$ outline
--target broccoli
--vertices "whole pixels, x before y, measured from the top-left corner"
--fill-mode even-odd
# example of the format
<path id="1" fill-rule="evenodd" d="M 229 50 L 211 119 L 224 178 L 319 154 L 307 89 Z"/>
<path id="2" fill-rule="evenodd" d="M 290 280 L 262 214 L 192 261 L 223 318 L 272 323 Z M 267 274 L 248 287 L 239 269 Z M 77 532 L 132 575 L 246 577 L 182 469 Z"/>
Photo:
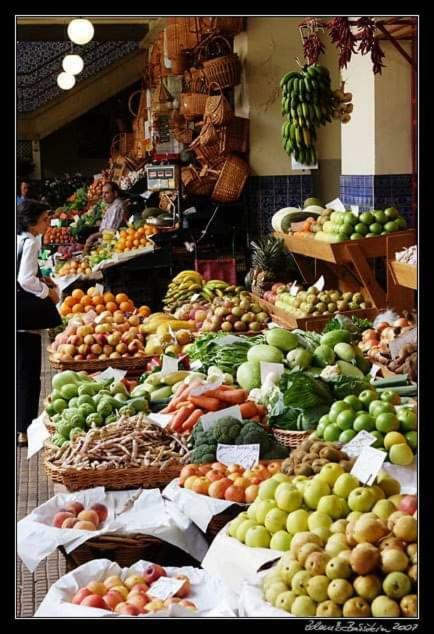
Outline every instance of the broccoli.
<path id="1" fill-rule="evenodd" d="M 270 449 L 272 442 L 270 435 L 262 428 L 262 426 L 254 422 L 248 421 L 243 426 L 241 430 L 236 444 L 260 444 L 261 453 L 265 453 Z"/>
<path id="2" fill-rule="evenodd" d="M 271 448 L 262 456 L 262 459 L 266 460 L 285 459 L 288 455 L 288 449 L 285 447 L 277 443 L 273 443 Z"/>
<path id="3" fill-rule="evenodd" d="M 204 444 L 196 448 L 192 451 L 190 455 L 190 459 L 191 463 L 198 464 L 204 464 L 211 463 L 215 461 L 215 447 L 208 445 Z"/>
<path id="4" fill-rule="evenodd" d="M 212 429 L 212 433 L 214 440 L 220 443 L 227 444 L 233 444 L 240 432 L 242 426 L 239 420 L 229 416 L 225 416 L 218 420 Z"/>

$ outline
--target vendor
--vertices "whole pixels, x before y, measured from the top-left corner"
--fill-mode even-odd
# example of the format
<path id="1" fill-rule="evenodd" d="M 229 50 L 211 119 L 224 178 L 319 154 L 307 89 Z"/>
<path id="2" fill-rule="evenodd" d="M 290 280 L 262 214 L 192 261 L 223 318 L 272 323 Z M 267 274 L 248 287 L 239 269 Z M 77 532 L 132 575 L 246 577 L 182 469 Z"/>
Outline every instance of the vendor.
<path id="1" fill-rule="evenodd" d="M 17 193 L 16 200 L 16 204 L 18 205 L 24 201 L 30 198 L 30 185 L 28 181 L 23 180 L 20 182 L 19 189 L 19 193 Z"/>
<path id="2" fill-rule="evenodd" d="M 120 196 L 121 191 L 117 184 L 113 182 L 108 182 L 103 186 L 102 195 L 103 200 L 108 206 L 105 212 L 99 228 L 99 232 L 92 234 L 86 242 L 84 250 L 86 252 L 90 251 L 95 242 L 102 237 L 102 232 L 106 230 L 116 230 L 127 222 L 127 201 L 123 200 Z"/>

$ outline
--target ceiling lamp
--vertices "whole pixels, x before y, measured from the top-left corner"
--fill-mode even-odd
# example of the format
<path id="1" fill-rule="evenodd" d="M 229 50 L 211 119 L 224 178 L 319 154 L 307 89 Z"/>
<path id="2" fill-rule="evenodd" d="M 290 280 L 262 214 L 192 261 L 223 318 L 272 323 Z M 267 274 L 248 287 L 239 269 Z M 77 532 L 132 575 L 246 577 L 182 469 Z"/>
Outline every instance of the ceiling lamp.
<path id="1" fill-rule="evenodd" d="M 69 54 L 64 57 L 62 64 L 63 70 L 67 73 L 71 75 L 78 75 L 82 71 L 84 66 L 84 62 L 82 58 L 78 55 L 74 54 Z"/>
<path id="2" fill-rule="evenodd" d="M 70 40 L 76 44 L 80 45 L 84 45 L 91 41 L 94 35 L 94 28 L 92 24 L 89 20 L 80 18 L 81 19 L 75 19 L 70 22 L 67 29 L 67 33 Z"/>
<path id="3" fill-rule="evenodd" d="M 60 88 L 64 90 L 70 90 L 75 84 L 75 80 L 76 82 L 74 75 L 70 74 L 66 72 L 61 72 L 57 77 L 57 83 Z"/>

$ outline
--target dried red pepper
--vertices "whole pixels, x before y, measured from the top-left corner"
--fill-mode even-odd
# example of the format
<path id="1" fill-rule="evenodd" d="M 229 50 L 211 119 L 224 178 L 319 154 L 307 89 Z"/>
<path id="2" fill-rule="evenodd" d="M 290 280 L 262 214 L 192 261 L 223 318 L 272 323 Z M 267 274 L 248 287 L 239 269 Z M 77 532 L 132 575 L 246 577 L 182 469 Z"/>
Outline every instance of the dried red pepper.
<path id="1" fill-rule="evenodd" d="M 356 40 L 351 30 L 351 26 L 347 17 L 335 17 L 327 25 L 331 40 L 336 45 L 340 52 L 338 63 L 339 63 L 339 68 L 346 68 L 350 60 L 353 53 L 356 53 Z"/>

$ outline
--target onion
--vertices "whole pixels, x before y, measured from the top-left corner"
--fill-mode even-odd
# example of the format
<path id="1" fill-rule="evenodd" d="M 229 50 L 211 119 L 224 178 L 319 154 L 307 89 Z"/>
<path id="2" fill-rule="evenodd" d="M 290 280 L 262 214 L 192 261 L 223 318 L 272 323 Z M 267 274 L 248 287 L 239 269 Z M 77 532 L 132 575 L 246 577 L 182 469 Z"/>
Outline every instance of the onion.
<path id="1" fill-rule="evenodd" d="M 390 326 L 391 325 L 387 322 L 382 322 L 378 325 L 377 330 L 377 332 L 381 333 L 385 328 L 389 328 Z"/>
<path id="2" fill-rule="evenodd" d="M 401 319 L 397 319 L 393 324 L 393 327 L 396 328 L 404 328 L 408 327 L 412 325 L 408 320 L 404 318 L 399 318 Z"/>
<path id="3" fill-rule="evenodd" d="M 365 341 L 369 340 L 370 339 L 377 339 L 377 333 L 375 329 L 367 329 L 369 330 L 365 330 L 362 335 L 362 340 Z"/>

